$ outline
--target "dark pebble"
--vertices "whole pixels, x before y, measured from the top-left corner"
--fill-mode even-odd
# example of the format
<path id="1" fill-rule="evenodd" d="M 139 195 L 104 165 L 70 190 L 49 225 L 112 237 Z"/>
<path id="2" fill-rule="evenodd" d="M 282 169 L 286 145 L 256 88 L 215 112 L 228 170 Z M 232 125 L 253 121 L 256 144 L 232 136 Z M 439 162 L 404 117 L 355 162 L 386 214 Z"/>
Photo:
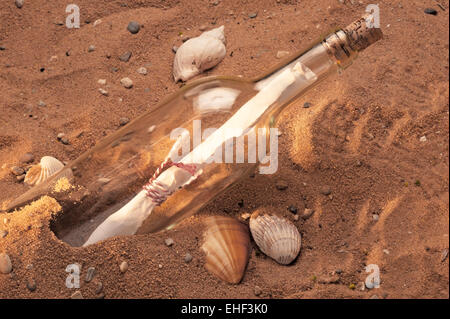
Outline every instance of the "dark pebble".
<path id="1" fill-rule="evenodd" d="M 128 118 L 124 117 L 122 118 L 120 118 L 119 121 L 120 126 L 123 126 L 129 123 L 130 120 Z"/>
<path id="2" fill-rule="evenodd" d="M 292 205 L 291 204 L 288 208 L 289 211 L 294 214 L 297 214 L 298 210 L 297 207 L 296 207 Z"/>
<path id="3" fill-rule="evenodd" d="M 27 288 L 28 288 L 30 292 L 34 292 L 36 289 L 36 282 L 32 279 L 28 281 L 27 284 Z"/>
<path id="4" fill-rule="evenodd" d="M 140 26 L 138 22 L 132 21 L 128 24 L 127 29 L 128 31 L 133 34 L 137 34 L 139 32 L 140 28 Z"/>
<path id="5" fill-rule="evenodd" d="M 103 284 L 100 282 L 98 282 L 96 289 L 96 294 L 100 294 L 102 292 L 103 288 Z"/>
<path id="6" fill-rule="evenodd" d="M 305 102 L 303 106 L 303 108 L 310 108 L 311 107 L 311 103 L 307 102 Z"/>
<path id="7" fill-rule="evenodd" d="M 25 163 L 30 163 L 34 161 L 34 155 L 30 153 L 25 153 L 27 154 L 22 155 L 19 160 L 22 163 L 27 164 Z"/>
<path id="8" fill-rule="evenodd" d="M 436 16 L 438 13 L 435 9 L 431 8 L 427 8 L 423 11 L 427 14 L 428 14 Z"/>
<path id="9" fill-rule="evenodd" d="M 130 52 L 126 52 L 120 56 L 119 59 L 120 61 L 124 62 L 128 62 L 130 60 L 132 53 Z"/>
<path id="10" fill-rule="evenodd" d="M 244 202 L 241 198 L 241 200 L 239 200 L 238 205 L 241 209 L 244 205 Z"/>
<path id="11" fill-rule="evenodd" d="M 6 50 L 6 47 L 2 46 L 0 46 L 0 51 Z"/>
<path id="12" fill-rule="evenodd" d="M 89 267 L 87 271 L 86 278 L 85 277 L 85 282 L 89 283 L 94 278 L 95 272 L 95 268 L 93 267 Z"/>
<path id="13" fill-rule="evenodd" d="M 278 181 L 276 184 L 276 188 L 279 190 L 284 190 L 288 188 L 288 186 L 287 182 L 286 182 L 282 180 Z"/>

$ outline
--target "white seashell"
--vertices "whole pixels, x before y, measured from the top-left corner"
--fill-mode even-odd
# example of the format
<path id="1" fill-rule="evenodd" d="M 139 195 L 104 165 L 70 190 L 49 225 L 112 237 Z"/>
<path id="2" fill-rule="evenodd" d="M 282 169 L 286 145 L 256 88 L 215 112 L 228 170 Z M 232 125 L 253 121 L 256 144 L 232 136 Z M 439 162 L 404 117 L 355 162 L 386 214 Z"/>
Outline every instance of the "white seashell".
<path id="1" fill-rule="evenodd" d="M 229 283 L 236 284 L 240 282 L 244 274 L 248 262 L 250 247 L 250 240 L 247 226 L 234 218 L 221 216 L 214 216 L 208 218 L 206 222 L 207 226 L 204 236 L 204 242 L 201 248 L 206 254 L 206 259 L 205 268 L 211 273 L 223 280 Z"/>
<path id="2" fill-rule="evenodd" d="M 203 33 L 198 37 L 190 39 L 181 45 L 176 52 L 173 69 L 173 75 L 176 83 L 179 80 L 186 81 L 202 72 L 215 66 L 224 58 L 226 54 L 224 30 L 224 25 L 215 29 Z"/>
<path id="3" fill-rule="evenodd" d="M 41 158 L 40 163 L 31 167 L 26 174 L 24 182 L 30 186 L 42 184 L 45 181 L 50 177 L 58 172 L 63 168 L 64 168 L 64 164 L 55 158 L 50 156 L 45 156 Z M 71 170 L 68 170 L 64 176 L 69 177 L 73 176 Z"/>
<path id="4" fill-rule="evenodd" d="M 250 229 L 253 237 L 256 243 L 263 253 L 272 258 L 280 264 L 290 264 L 297 256 L 300 250 L 301 244 L 301 237 L 296 226 L 286 219 L 271 213 L 267 210 L 253 212 L 250 221 Z"/>

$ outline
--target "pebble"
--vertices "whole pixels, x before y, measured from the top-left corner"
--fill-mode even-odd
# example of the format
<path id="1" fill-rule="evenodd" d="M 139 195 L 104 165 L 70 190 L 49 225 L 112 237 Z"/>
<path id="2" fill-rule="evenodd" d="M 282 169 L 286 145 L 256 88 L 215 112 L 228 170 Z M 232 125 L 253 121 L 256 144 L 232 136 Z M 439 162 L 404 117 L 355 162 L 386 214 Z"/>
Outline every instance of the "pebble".
<path id="1" fill-rule="evenodd" d="M 366 287 L 365 288 L 365 284 L 364 282 L 360 282 L 356 285 L 356 289 L 361 290 L 359 291 L 364 291 Z"/>
<path id="2" fill-rule="evenodd" d="M 187 263 L 191 262 L 193 259 L 192 255 L 188 253 L 187 252 L 184 258 L 184 261 Z"/>
<path id="3" fill-rule="evenodd" d="M 421 136 L 423 137 L 420 137 L 419 141 L 422 142 L 426 142 L 427 140 L 426 136 Z"/>
<path id="4" fill-rule="evenodd" d="M 36 284 L 35 280 L 31 279 L 27 281 L 27 288 L 28 288 L 30 292 L 34 292 L 36 289 Z"/>
<path id="5" fill-rule="evenodd" d="M 60 140 L 65 137 L 65 134 L 63 133 L 59 133 L 57 136 L 57 140 Z"/>
<path id="6" fill-rule="evenodd" d="M 435 9 L 431 8 L 427 8 L 423 11 L 427 14 L 428 14 L 436 16 L 438 13 Z"/>
<path id="7" fill-rule="evenodd" d="M 288 208 L 289 211 L 293 214 L 297 214 L 298 210 L 297 207 L 293 206 L 295 205 L 290 205 Z"/>
<path id="8" fill-rule="evenodd" d="M 4 253 L 0 253 L 0 273 L 5 274 L 9 274 L 12 270 L 12 264 L 9 256 L 8 255 Z"/>
<path id="9" fill-rule="evenodd" d="M 130 78 L 126 77 L 124 79 L 123 77 L 120 81 L 122 85 L 123 86 L 128 89 L 132 88 L 133 84 L 132 80 Z"/>
<path id="10" fill-rule="evenodd" d="M 390 254 L 389 250 L 388 249 L 384 249 L 383 252 L 388 255 Z"/>
<path id="11" fill-rule="evenodd" d="M 380 299 L 379 296 L 375 294 L 375 295 L 370 296 L 369 300 L 370 299 Z"/>
<path id="12" fill-rule="evenodd" d="M 147 75 L 147 69 L 145 67 L 141 67 L 137 69 L 137 73 L 141 74 L 142 75 Z"/>
<path id="13" fill-rule="evenodd" d="M 119 60 L 123 62 L 128 62 L 130 59 L 132 55 L 132 52 L 128 51 L 119 56 Z"/>
<path id="14" fill-rule="evenodd" d="M 443 262 L 447 259 L 449 252 L 449 250 L 448 249 L 444 249 L 441 254 L 441 262 Z"/>
<path id="15" fill-rule="evenodd" d="M 127 29 L 128 31 L 133 34 L 137 34 L 139 32 L 140 28 L 140 26 L 138 22 L 132 21 L 128 23 Z"/>
<path id="16" fill-rule="evenodd" d="M 174 240 L 172 238 L 168 238 L 164 240 L 166 241 L 165 242 L 166 246 L 170 247 L 171 246 L 174 244 Z"/>
<path id="17" fill-rule="evenodd" d="M 2 46 L 0 46 L 0 51 L 2 51 L 6 50 L 6 47 Z"/>
<path id="18" fill-rule="evenodd" d="M 252 19 L 257 17 L 258 14 L 255 12 L 251 13 L 247 16 Z"/>
<path id="19" fill-rule="evenodd" d="M 276 187 L 279 190 L 285 190 L 289 187 L 288 186 L 287 182 L 283 180 L 279 180 L 278 182 L 277 180 Z"/>
<path id="20" fill-rule="evenodd" d="M 276 56 L 277 59 L 281 59 L 285 57 L 289 56 L 290 52 L 288 51 L 278 51 L 276 55 Z"/>
<path id="21" fill-rule="evenodd" d="M 43 101 L 41 99 L 38 103 L 38 106 L 41 107 L 45 107 L 46 105 L 47 104 Z"/>
<path id="22" fill-rule="evenodd" d="M 103 289 L 103 285 L 102 282 L 98 282 L 96 289 L 96 294 L 100 294 L 101 293 Z"/>
<path id="23" fill-rule="evenodd" d="M 260 296 L 262 294 L 262 290 L 259 286 L 255 286 L 254 289 L 254 295 L 256 296 Z"/>
<path id="24" fill-rule="evenodd" d="M 0 230 L 0 238 L 4 238 L 8 235 L 8 231 L 4 230 Z"/>
<path id="25" fill-rule="evenodd" d="M 83 297 L 81 291 L 77 291 L 73 293 L 70 298 L 73 299 L 83 299 Z"/>
<path id="26" fill-rule="evenodd" d="M 330 187 L 326 186 L 323 186 L 320 190 L 321 194 L 326 195 L 326 196 L 331 194 L 331 190 Z"/>
<path id="27" fill-rule="evenodd" d="M 303 108 L 310 108 L 311 107 L 311 103 L 309 102 L 305 102 L 303 106 Z"/>
<path id="28" fill-rule="evenodd" d="M 202 25 L 199 27 L 199 31 L 206 31 L 207 29 L 207 25 Z"/>
<path id="29" fill-rule="evenodd" d="M 30 163 L 34 161 L 34 155 L 31 153 L 27 153 L 23 155 L 22 155 L 19 160 L 20 162 L 25 164 Z"/>
<path id="30" fill-rule="evenodd" d="M 33 269 L 33 265 L 31 264 L 27 264 L 26 269 L 28 270 L 32 270 Z"/>
<path id="31" fill-rule="evenodd" d="M 99 88 L 99 91 L 102 95 L 107 96 L 109 95 L 108 91 L 105 90 L 101 88 Z"/>
<path id="32" fill-rule="evenodd" d="M 125 261 L 123 261 L 120 265 L 119 267 L 120 271 L 120 272 L 125 273 L 128 269 L 128 263 Z"/>
<path id="33" fill-rule="evenodd" d="M 379 215 L 377 214 L 373 214 L 372 217 L 374 221 L 378 221 L 379 219 Z"/>
<path id="34" fill-rule="evenodd" d="M 241 215 L 241 218 L 244 220 L 248 220 L 251 216 L 251 214 L 247 213 L 245 213 Z"/>
<path id="35" fill-rule="evenodd" d="M 17 166 L 13 166 L 11 169 L 11 173 L 17 176 L 23 175 L 25 172 L 23 168 Z"/>
<path id="36" fill-rule="evenodd" d="M 93 25 L 94 27 L 100 24 L 101 22 L 102 24 L 102 20 L 100 19 L 98 19 L 94 21 Z"/>
<path id="37" fill-rule="evenodd" d="M 94 278 L 95 272 L 95 268 L 93 267 L 89 267 L 87 271 L 86 278 L 85 277 L 85 282 L 88 283 Z"/>
<path id="38" fill-rule="evenodd" d="M 69 145 L 70 143 L 68 139 L 69 138 L 64 137 L 62 138 L 61 139 L 61 143 L 65 145 Z"/>
<path id="39" fill-rule="evenodd" d="M 119 119 L 119 124 L 120 126 L 124 126 L 129 123 L 130 119 L 125 117 L 123 117 Z"/>
<path id="40" fill-rule="evenodd" d="M 162 263 L 161 265 L 160 263 L 158 266 L 159 269 L 162 269 L 163 267 Z"/>
<path id="41" fill-rule="evenodd" d="M 24 3 L 24 0 L 15 0 L 15 4 L 18 9 L 19 7 L 19 9 L 23 7 Z"/>
<path id="42" fill-rule="evenodd" d="M 309 218 L 313 215 L 315 211 L 312 209 L 306 208 L 303 213 L 301 217 L 305 220 Z"/>
<path id="43" fill-rule="evenodd" d="M 172 49 L 173 53 L 176 53 L 178 49 L 178 47 L 177 46 L 173 46 Z"/>
<path id="44" fill-rule="evenodd" d="M 88 52 L 92 52 L 95 51 L 95 46 L 94 45 L 90 45 L 88 48 Z"/>
<path id="45" fill-rule="evenodd" d="M 26 174 L 22 174 L 24 175 L 17 176 L 16 179 L 16 180 L 20 182 L 24 180 L 26 176 Z"/>
<path id="46" fill-rule="evenodd" d="M 98 84 L 102 85 L 106 85 L 106 79 L 99 79 L 98 82 Z"/>
<path id="47" fill-rule="evenodd" d="M 298 221 L 300 217 L 298 216 L 300 215 L 294 215 L 293 217 L 294 221 Z"/>

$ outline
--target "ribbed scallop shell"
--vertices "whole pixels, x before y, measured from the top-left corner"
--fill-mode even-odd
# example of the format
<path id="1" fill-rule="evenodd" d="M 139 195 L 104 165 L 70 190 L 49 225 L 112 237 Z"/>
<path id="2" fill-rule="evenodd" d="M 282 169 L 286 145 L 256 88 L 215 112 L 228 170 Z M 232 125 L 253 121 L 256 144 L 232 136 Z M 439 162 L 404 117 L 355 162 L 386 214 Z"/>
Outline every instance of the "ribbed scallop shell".
<path id="1" fill-rule="evenodd" d="M 64 167 L 64 164 L 55 158 L 50 156 L 45 156 L 41 158 L 40 163 L 31 167 L 26 174 L 24 182 L 29 185 L 32 186 L 41 184 Z M 68 170 L 65 176 L 70 177 L 72 176 L 71 171 L 72 170 Z"/>
<path id="2" fill-rule="evenodd" d="M 301 245 L 301 237 L 296 226 L 287 219 L 265 211 L 257 211 L 252 214 L 250 221 L 250 229 L 253 237 L 256 243 L 263 253 L 272 258 L 280 264 L 289 264 L 296 258 L 299 253 Z"/>
<path id="3" fill-rule="evenodd" d="M 207 228 L 204 235 L 204 242 L 201 248 L 206 254 L 206 261 L 205 268 L 211 273 L 223 280 L 229 283 L 236 284 L 240 282 L 244 274 L 249 257 L 250 239 L 247 226 L 235 219 L 230 217 L 215 216 L 207 219 Z"/>

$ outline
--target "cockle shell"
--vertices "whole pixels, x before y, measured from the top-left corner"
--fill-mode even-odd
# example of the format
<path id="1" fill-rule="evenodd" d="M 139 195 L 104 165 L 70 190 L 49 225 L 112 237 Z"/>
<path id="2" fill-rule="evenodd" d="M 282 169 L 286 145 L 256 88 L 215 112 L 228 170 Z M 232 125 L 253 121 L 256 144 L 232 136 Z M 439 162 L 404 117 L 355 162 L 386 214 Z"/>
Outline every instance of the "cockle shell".
<path id="1" fill-rule="evenodd" d="M 175 56 L 173 70 L 173 75 L 176 83 L 179 80 L 186 81 L 202 72 L 215 66 L 224 58 L 226 54 L 224 30 L 224 26 L 222 26 L 203 33 L 198 37 L 190 39 L 181 45 L 178 49 Z"/>
<path id="2" fill-rule="evenodd" d="M 272 258 L 280 264 L 290 264 L 297 256 L 300 250 L 301 244 L 301 237 L 296 226 L 288 220 L 273 213 L 266 209 L 262 209 L 253 213 L 250 220 L 250 229 L 254 240 L 263 253 Z"/>
<path id="3" fill-rule="evenodd" d="M 41 184 L 64 167 L 64 164 L 55 158 L 50 156 L 45 156 L 41 158 L 40 163 L 31 167 L 26 174 L 24 182 L 29 185 L 32 186 Z M 68 170 L 65 176 L 68 177 L 72 176 L 71 170 Z"/>
<path id="4" fill-rule="evenodd" d="M 250 243 L 250 239 L 247 226 L 235 219 L 230 217 L 215 216 L 208 218 L 206 222 L 207 226 L 204 236 L 204 242 L 201 248 L 206 254 L 206 261 L 205 268 L 211 273 L 223 280 L 229 283 L 236 284 L 240 282 L 244 274 L 249 257 Z"/>

